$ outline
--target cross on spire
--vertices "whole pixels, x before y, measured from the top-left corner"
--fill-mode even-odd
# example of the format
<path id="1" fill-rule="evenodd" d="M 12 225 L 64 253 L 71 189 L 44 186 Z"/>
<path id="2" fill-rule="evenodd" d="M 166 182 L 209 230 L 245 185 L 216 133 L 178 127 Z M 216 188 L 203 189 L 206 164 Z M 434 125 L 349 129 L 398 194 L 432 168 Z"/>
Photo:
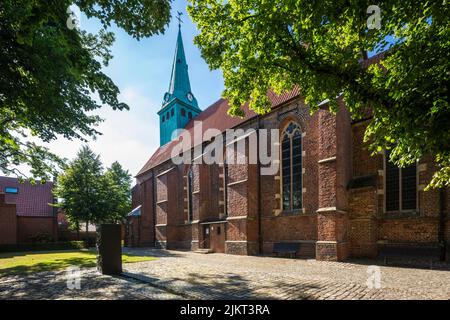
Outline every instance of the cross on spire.
<path id="1" fill-rule="evenodd" d="M 181 23 L 183 23 L 182 18 L 181 20 L 181 15 L 183 15 L 183 13 L 179 11 L 177 11 L 177 15 L 176 19 L 178 20 L 179 28 L 181 28 Z"/>

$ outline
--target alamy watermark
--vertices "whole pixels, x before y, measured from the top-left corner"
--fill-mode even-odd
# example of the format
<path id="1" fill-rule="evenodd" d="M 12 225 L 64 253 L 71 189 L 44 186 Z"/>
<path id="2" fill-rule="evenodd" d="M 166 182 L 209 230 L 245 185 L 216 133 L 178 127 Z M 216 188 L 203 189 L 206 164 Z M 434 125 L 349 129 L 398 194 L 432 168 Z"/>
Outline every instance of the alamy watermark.
<path id="1" fill-rule="evenodd" d="M 276 175 L 279 169 L 279 157 L 280 153 L 279 142 L 280 133 L 279 129 L 227 129 L 224 134 L 218 129 L 210 128 L 203 132 L 201 121 L 194 121 L 194 125 L 193 132 L 183 129 L 174 131 L 172 135 L 172 140 L 177 139 L 176 144 L 171 151 L 171 156 L 173 164 L 225 164 L 261 164 L 261 175 Z"/>
<path id="2" fill-rule="evenodd" d="M 379 266 L 374 265 L 370 265 L 367 269 L 368 278 L 367 279 L 366 284 L 369 289 L 381 289 L 381 280 L 382 282 L 381 270 Z"/>
<path id="3" fill-rule="evenodd" d="M 81 288 L 81 270 L 79 267 L 75 266 L 71 266 L 66 269 L 66 285 L 69 290 L 80 290 Z"/>
<path id="4" fill-rule="evenodd" d="M 81 24 L 81 12 L 78 6 L 74 5 L 71 5 L 67 7 L 66 12 L 68 15 L 68 17 L 66 21 L 66 26 L 71 30 L 75 29 L 80 30 Z"/>
<path id="5" fill-rule="evenodd" d="M 369 5 L 367 9 L 367 14 L 371 14 L 370 15 L 367 20 L 367 27 L 369 30 L 374 29 L 380 30 L 381 28 L 381 10 L 379 6 L 375 5 Z"/>

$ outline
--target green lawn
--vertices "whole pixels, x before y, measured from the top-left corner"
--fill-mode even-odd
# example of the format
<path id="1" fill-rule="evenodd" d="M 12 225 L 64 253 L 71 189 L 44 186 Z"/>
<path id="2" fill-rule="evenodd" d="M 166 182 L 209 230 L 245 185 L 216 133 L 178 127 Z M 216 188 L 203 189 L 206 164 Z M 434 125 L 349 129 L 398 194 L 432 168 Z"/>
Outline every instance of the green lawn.
<path id="1" fill-rule="evenodd" d="M 64 269 L 70 266 L 87 267 L 96 267 L 96 252 L 91 250 L 71 250 L 69 251 L 21 252 L 9 253 L 0 253 L 0 276 L 3 275 L 30 273 Z M 156 258 L 147 256 L 127 255 L 123 254 L 122 259 L 123 263 L 128 263 L 155 260 Z"/>

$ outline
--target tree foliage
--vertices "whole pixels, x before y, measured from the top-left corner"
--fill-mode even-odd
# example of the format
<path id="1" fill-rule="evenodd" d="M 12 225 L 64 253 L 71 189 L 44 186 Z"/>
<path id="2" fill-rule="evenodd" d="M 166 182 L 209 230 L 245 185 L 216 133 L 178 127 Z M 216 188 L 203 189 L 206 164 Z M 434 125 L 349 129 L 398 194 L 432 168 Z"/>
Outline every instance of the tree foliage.
<path id="1" fill-rule="evenodd" d="M 78 153 L 76 158 L 68 164 L 63 173 L 59 175 L 57 181 L 54 193 L 58 200 L 57 206 L 66 214 L 72 226 L 79 225 L 80 222 L 101 223 L 116 223 L 122 220 L 131 209 L 131 176 L 118 162 L 114 162 L 111 167 L 104 172 L 103 166 L 98 155 L 95 154 L 92 150 L 85 146 Z"/>
<path id="2" fill-rule="evenodd" d="M 45 142 L 49 142 L 60 136 L 70 139 L 84 140 L 100 134 L 94 127 L 102 120 L 97 116 L 91 114 L 104 104 L 116 110 L 127 110 L 128 106 L 118 100 L 119 90 L 110 78 L 102 72 L 102 67 L 107 65 L 111 57 L 110 47 L 114 40 L 114 34 L 105 29 L 113 22 L 132 36 L 138 39 L 162 32 L 170 18 L 171 0 L 136 0 L 122 1 L 116 0 L 104 1 L 82 0 L 73 1 L 65 0 L 1 0 L 0 6 L 0 171 L 24 177 L 17 167 L 23 163 L 31 167 L 31 175 L 44 181 L 50 178 L 60 164 L 57 156 L 51 154 L 48 149 L 33 143 L 31 137 L 36 137 Z M 68 7 L 74 3 L 89 17 L 99 18 L 104 27 L 98 34 L 90 34 L 81 30 L 68 28 L 67 21 L 69 17 Z M 95 101 L 94 96 L 98 96 L 99 100 Z"/>
<path id="3" fill-rule="evenodd" d="M 373 116 L 366 131 L 365 139 L 370 141 L 372 151 L 376 152 L 384 148 L 392 149 L 391 160 L 402 166 L 411 163 L 428 154 L 432 154 L 439 168 L 430 185 L 437 187 L 450 184 L 450 109 L 448 101 L 450 42 L 449 14 L 450 4 L 446 1 L 416 1 L 412 0 L 364 1 L 323 0 L 319 1 L 299 0 L 268 1 L 258 0 L 190 0 L 189 13 L 198 26 L 200 34 L 194 39 L 211 69 L 222 69 L 225 82 L 224 96 L 230 100 L 230 115 L 242 115 L 241 105 L 250 99 L 250 108 L 262 115 L 271 109 L 266 93 L 270 88 L 280 93 L 298 84 L 312 112 L 317 110 L 319 102 L 329 99 L 330 110 L 337 111 L 337 96 L 342 96 L 355 120 L 367 117 L 369 107 Z M 369 5 L 378 5 L 381 10 L 380 29 L 368 29 L 367 21 L 371 16 L 367 12 Z M 385 51 L 382 61 L 368 66 L 362 62 L 365 52 L 378 52 Z"/>
<path id="4" fill-rule="evenodd" d="M 109 186 L 108 190 L 109 194 L 109 201 L 108 206 L 109 210 L 108 215 L 108 222 L 116 222 L 123 221 L 131 210 L 131 187 L 132 179 L 130 173 L 121 166 L 119 162 L 114 162 L 107 170 L 105 174 L 105 178 Z"/>

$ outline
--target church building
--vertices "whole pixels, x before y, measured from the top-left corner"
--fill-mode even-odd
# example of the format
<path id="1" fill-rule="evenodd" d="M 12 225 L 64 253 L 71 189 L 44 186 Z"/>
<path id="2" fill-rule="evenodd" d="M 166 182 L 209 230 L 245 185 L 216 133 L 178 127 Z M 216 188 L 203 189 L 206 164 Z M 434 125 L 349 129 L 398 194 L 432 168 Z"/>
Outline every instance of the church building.
<path id="1" fill-rule="evenodd" d="M 450 227 L 446 216 L 449 206 L 449 190 L 424 190 L 436 169 L 431 157 L 425 157 L 413 166 L 401 169 L 390 163 L 384 151 L 372 157 L 363 138 L 365 130 L 371 119 L 353 120 L 341 98 L 336 115 L 328 111 L 327 101 L 322 102 L 319 110 L 311 115 L 297 87 L 281 96 L 269 91 L 268 96 L 272 106 L 271 113 L 258 116 L 244 104 L 245 118 L 232 117 L 227 114 L 229 105 L 226 99 L 219 99 L 209 107 L 200 109 L 189 81 L 188 66 L 183 46 L 182 35 L 179 29 L 168 92 L 164 94 L 161 108 L 157 112 L 160 122 L 160 145 L 136 176 L 136 184 L 132 190 L 132 210 L 127 221 L 126 245 L 215 252 L 244 255 L 272 255 L 281 248 L 293 248 L 297 257 L 314 257 L 320 260 L 342 261 L 350 257 L 376 257 L 380 249 L 388 245 L 435 246 L 445 243 L 450 235 Z M 195 122 L 201 122 L 201 130 L 216 129 L 224 135 L 227 129 L 255 130 L 257 137 L 260 129 L 279 129 L 279 159 L 275 160 L 279 170 L 273 175 L 261 175 L 262 164 L 249 162 L 250 154 L 244 153 L 238 164 L 224 162 L 211 164 L 189 161 L 181 164 L 172 161 L 173 150 L 179 143 L 179 136 L 182 131 L 194 133 Z M 233 146 L 243 139 L 249 151 L 250 137 L 245 135 L 232 140 L 223 139 L 224 145 Z M 368 59 L 366 63 L 378 63 L 382 54 Z M 204 150 L 210 141 L 191 146 Z"/>

